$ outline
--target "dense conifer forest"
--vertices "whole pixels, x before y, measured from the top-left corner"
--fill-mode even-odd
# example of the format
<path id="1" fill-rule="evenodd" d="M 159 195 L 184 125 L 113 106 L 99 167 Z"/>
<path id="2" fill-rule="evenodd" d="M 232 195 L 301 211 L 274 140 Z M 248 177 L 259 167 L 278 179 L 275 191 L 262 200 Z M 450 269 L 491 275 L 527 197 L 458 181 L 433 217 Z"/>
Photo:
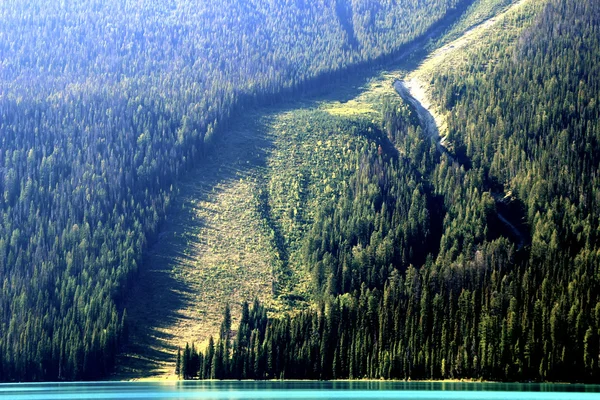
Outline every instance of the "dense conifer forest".
<path id="1" fill-rule="evenodd" d="M 271 182 L 256 197 L 280 256 L 273 268 L 273 290 L 292 305 L 300 297 L 303 308 L 280 313 L 257 301 L 242 304 L 239 325 L 233 323 L 231 307 L 225 308 L 219 333 L 204 346 L 191 342 L 177 352 L 176 374 L 185 379 L 307 379 L 473 379 L 595 382 L 600 377 L 600 182 L 600 3 L 594 0 L 532 0 L 522 13 L 512 13 L 489 38 L 464 52 L 464 61 L 427 72 L 432 99 L 448 120 L 443 152 L 426 135 L 413 108 L 398 98 L 382 100 L 381 121 L 369 118 L 346 120 L 322 112 L 310 122 L 322 130 L 350 132 L 360 138 L 345 147 L 340 165 L 313 163 L 328 180 L 311 215 L 303 215 L 302 176 L 289 177 L 297 186 Z M 100 379 L 109 375 L 128 337 L 126 297 L 177 193 L 177 180 L 193 168 L 201 170 L 211 152 L 219 151 L 216 139 L 247 108 L 310 92 L 354 72 L 394 58 L 405 45 L 424 35 L 455 11 L 468 11 L 440 40 L 451 38 L 510 3 L 504 0 L 355 0 L 95 1 L 7 1 L 0 6 L 0 381 Z M 302 293 L 294 286 L 292 265 L 308 277 Z M 294 202 L 274 211 L 270 207 L 294 197 Z M 286 259 L 289 246 L 294 247 L 294 260 Z"/>
<path id="2" fill-rule="evenodd" d="M 121 302 L 137 273 L 149 243 L 153 241 L 176 190 L 175 180 L 215 149 L 209 145 L 231 117 L 249 104 L 276 100 L 282 96 L 306 91 L 338 77 L 352 66 L 366 65 L 391 55 L 463 3 L 457 0 L 395 1 L 183 1 L 8 1 L 0 3 L 0 286 L 0 380 L 58 380 L 97 379 L 111 372 L 116 354 L 127 339 L 127 318 Z"/>
<path id="3" fill-rule="evenodd" d="M 231 326 L 230 311 L 227 307 L 219 335 L 204 349 L 186 346 L 177 357 L 177 371 L 183 378 L 311 378 L 315 379 L 364 378 L 424 379 L 469 378 L 496 380 L 575 381 L 596 382 L 600 372 L 600 302 L 598 189 L 600 113 L 597 96 L 600 91 L 600 4 L 594 1 L 549 0 L 527 10 L 531 15 L 514 15 L 502 23 L 520 28 L 502 31 L 484 45 L 470 50 L 464 63 L 437 70 L 430 75 L 433 99 L 449 115 L 447 142 L 450 154 L 436 152 L 436 146 L 424 137 L 414 113 L 393 103 L 387 105 L 381 135 L 370 132 L 371 147 L 356 150 L 359 162 L 342 195 L 325 206 L 302 241 L 303 257 L 312 274 L 316 306 L 295 314 L 269 318 L 264 305 L 243 303 L 239 329 Z M 520 241 L 500 219 L 509 218 L 526 240 Z M 524 30 L 519 30 L 526 19 L 533 19 Z"/>

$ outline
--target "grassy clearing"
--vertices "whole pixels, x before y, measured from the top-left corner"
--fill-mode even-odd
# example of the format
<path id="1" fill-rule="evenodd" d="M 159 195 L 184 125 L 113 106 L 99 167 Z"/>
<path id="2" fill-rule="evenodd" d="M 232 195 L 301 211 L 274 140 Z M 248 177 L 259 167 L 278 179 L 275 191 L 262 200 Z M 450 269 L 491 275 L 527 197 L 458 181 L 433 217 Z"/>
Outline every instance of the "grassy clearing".
<path id="1" fill-rule="evenodd" d="M 397 71 L 385 72 L 367 82 L 356 96 L 346 101 L 337 101 L 333 100 L 321 102 L 318 108 L 334 116 L 351 119 L 364 118 L 372 120 L 373 122 L 381 120 L 381 106 L 386 99 L 391 100 L 396 99 L 397 95 L 393 87 L 393 82 L 404 74 L 402 70 Z"/>
<path id="2" fill-rule="evenodd" d="M 353 156 L 362 146 L 370 145 L 370 139 L 357 133 L 356 124 L 378 125 L 381 120 L 381 103 L 385 96 L 395 97 L 392 86 L 394 75 L 384 75 L 372 80 L 359 90 L 347 90 L 337 99 L 321 99 L 293 103 L 284 109 L 255 111 L 239 118 L 228 132 L 220 138 L 208 160 L 182 182 L 158 241 L 152 246 L 127 304 L 130 327 L 130 350 L 121 357 L 117 378 L 172 378 L 177 348 L 188 342 L 202 346 L 210 335 L 217 334 L 224 304 L 231 303 L 234 327 L 239 316 L 238 303 L 258 297 L 275 314 L 291 312 L 310 303 L 310 277 L 307 266 L 302 265 L 301 244 L 304 233 L 324 201 L 338 195 L 357 166 Z"/>
<path id="3" fill-rule="evenodd" d="M 170 211 L 158 240 L 152 247 L 146 259 L 133 293 L 129 297 L 127 307 L 130 323 L 131 349 L 118 364 L 123 365 L 117 376 L 125 378 L 173 375 L 176 350 L 187 342 L 200 345 L 217 333 L 225 303 L 236 305 L 245 300 L 252 301 L 256 296 L 267 304 L 273 303 L 271 279 L 276 253 L 267 229 L 255 203 L 255 196 L 270 145 L 261 132 L 260 122 L 254 122 L 250 125 L 236 127 L 222 137 L 207 161 L 180 184 L 180 191 Z M 233 313 L 234 324 L 240 315 L 234 306 Z"/>
<path id="4" fill-rule="evenodd" d="M 272 138 L 274 149 L 267 162 L 265 186 L 269 201 L 270 218 L 286 250 L 282 267 L 278 276 L 278 295 L 288 310 L 298 306 L 305 306 L 310 302 L 312 290 L 310 283 L 310 266 L 303 265 L 302 240 L 319 210 L 331 199 L 337 199 L 345 188 L 350 176 L 357 170 L 357 155 L 362 147 L 375 145 L 374 133 L 381 128 L 383 102 L 399 100 L 392 84 L 400 73 L 384 73 L 367 82 L 356 95 L 339 100 L 333 99 L 321 100 L 274 116 L 269 125 L 269 133 Z"/>
<path id="5" fill-rule="evenodd" d="M 268 161 L 266 188 L 268 193 L 271 217 L 281 233 L 281 238 L 287 251 L 286 262 L 280 275 L 280 297 L 287 299 L 296 299 L 306 302 L 310 297 L 308 268 L 302 265 L 299 253 L 303 235 L 326 198 L 335 198 L 343 189 L 345 181 L 355 167 L 347 162 L 350 154 L 365 141 L 340 125 L 346 118 L 333 116 L 317 108 L 311 109 L 297 110 L 277 116 L 271 128 L 276 150 Z M 350 115 L 361 115 L 360 110 Z"/>

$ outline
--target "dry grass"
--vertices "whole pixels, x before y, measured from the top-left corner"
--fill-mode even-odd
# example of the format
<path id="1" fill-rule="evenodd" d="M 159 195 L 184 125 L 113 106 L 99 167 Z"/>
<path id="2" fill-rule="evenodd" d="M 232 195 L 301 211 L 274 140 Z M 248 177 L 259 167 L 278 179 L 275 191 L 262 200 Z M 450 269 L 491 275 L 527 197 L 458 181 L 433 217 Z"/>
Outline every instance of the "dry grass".
<path id="1" fill-rule="evenodd" d="M 402 71 L 397 71 L 393 72 L 384 72 L 368 81 L 361 89 L 357 95 L 349 100 L 343 102 L 339 101 L 327 101 L 320 103 L 320 109 L 334 116 L 352 119 L 359 118 L 381 119 L 381 113 L 380 107 L 386 97 L 393 98 L 398 97 L 393 88 L 393 82 L 402 75 Z"/>
<path id="2" fill-rule="evenodd" d="M 258 297 L 275 313 L 296 311 L 273 295 L 273 269 L 281 263 L 272 226 L 278 226 L 289 251 L 286 262 L 290 277 L 279 296 L 291 295 L 307 299 L 310 295 L 310 276 L 301 262 L 300 249 L 301 238 L 323 200 L 337 195 L 352 167 L 346 161 L 353 149 L 365 140 L 339 129 L 337 123 L 362 117 L 374 122 L 381 119 L 380 107 L 385 96 L 396 96 L 392 86 L 395 75 L 386 74 L 372 80 L 359 91 L 342 89 L 344 101 L 334 99 L 298 102 L 289 110 L 266 110 L 239 118 L 235 126 L 222 136 L 208 159 L 179 185 L 179 190 L 157 242 L 151 247 L 132 293 L 128 295 L 127 309 L 130 325 L 130 348 L 118 362 L 117 379 L 173 379 L 177 348 L 191 342 L 201 347 L 211 335 L 217 335 L 225 303 L 232 306 L 233 326 L 238 321 L 240 302 Z M 269 194 L 271 226 L 261 215 L 257 197 L 258 190 L 266 190 Z"/>
<path id="3" fill-rule="evenodd" d="M 158 240 L 151 248 L 127 305 L 132 347 L 119 363 L 122 367 L 117 375 L 122 378 L 167 377 L 173 374 L 177 348 L 191 342 L 201 346 L 210 336 L 217 334 L 225 304 L 231 304 L 234 326 L 239 316 L 239 305 L 243 300 L 252 301 L 256 296 L 268 305 L 273 303 L 272 288 L 272 265 L 276 254 L 267 229 L 259 214 L 255 194 L 271 144 L 261 134 L 259 123 L 244 127 L 238 127 L 224 135 L 204 165 L 188 176 L 182 184 Z"/>

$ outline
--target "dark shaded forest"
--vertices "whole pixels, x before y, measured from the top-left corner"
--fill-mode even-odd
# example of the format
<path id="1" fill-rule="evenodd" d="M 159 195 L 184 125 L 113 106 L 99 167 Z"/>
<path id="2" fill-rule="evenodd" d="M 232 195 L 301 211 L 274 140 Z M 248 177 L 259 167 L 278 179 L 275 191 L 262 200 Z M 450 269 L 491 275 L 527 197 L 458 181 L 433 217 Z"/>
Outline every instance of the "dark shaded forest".
<path id="1" fill-rule="evenodd" d="M 178 371 L 183 378 L 444 379 L 469 379 L 597 382 L 600 372 L 600 301 L 598 193 L 600 110 L 597 97 L 600 92 L 600 3 L 593 1 L 550 0 L 515 42 L 501 36 L 470 55 L 469 63 L 433 76 L 434 99 L 450 112 L 448 141 L 453 158 L 436 153 L 435 145 L 423 137 L 413 113 L 389 105 L 385 113 L 384 133 L 398 152 L 376 143 L 363 150 L 345 194 L 325 208 L 304 240 L 304 254 L 317 296 L 317 306 L 294 315 L 269 319 L 262 304 L 243 305 L 240 328 L 232 332 L 228 309 L 219 336 L 203 351 L 188 346 L 178 357 Z M 502 212 L 528 237 L 522 248 L 500 219 Z"/>
<path id="2" fill-rule="evenodd" d="M 290 93 L 301 93 L 323 85 L 354 65 L 364 65 L 391 54 L 421 34 L 460 3 L 456 0 L 398 1 L 182 1 L 11 1 L 0 3 L 0 277 L 0 381 L 97 379 L 111 372 L 115 355 L 127 338 L 126 312 L 121 307 L 122 298 L 141 265 L 143 253 L 154 239 L 176 189 L 176 178 L 203 161 L 215 136 L 226 126 L 229 118 L 249 104 L 277 100 Z"/>

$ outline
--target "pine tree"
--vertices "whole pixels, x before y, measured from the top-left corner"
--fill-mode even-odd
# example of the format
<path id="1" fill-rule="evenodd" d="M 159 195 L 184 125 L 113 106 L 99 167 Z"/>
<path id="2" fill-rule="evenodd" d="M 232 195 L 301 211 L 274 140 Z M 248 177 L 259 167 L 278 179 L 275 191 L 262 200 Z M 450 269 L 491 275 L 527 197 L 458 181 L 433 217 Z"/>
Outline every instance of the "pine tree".
<path id="1" fill-rule="evenodd" d="M 177 354 L 177 358 L 176 362 L 175 373 L 178 378 L 181 378 L 181 352 L 180 347 L 178 347 Z"/>

